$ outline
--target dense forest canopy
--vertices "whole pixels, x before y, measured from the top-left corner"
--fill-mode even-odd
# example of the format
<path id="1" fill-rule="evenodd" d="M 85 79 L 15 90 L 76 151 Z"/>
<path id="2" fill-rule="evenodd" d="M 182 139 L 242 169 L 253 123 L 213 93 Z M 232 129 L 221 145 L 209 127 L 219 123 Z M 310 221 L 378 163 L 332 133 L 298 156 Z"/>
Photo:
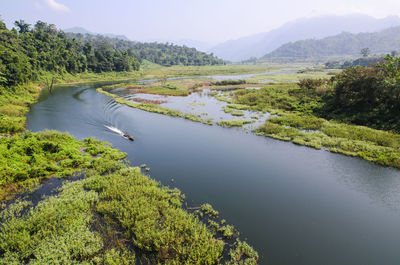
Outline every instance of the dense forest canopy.
<path id="1" fill-rule="evenodd" d="M 115 49 L 107 43 L 102 44 L 95 48 L 88 45 L 81 45 L 77 42 L 66 37 L 65 33 L 57 29 L 54 25 L 39 21 L 32 27 L 22 20 L 14 22 L 16 27 L 9 31 L 1 20 L 0 23 L 0 63 L 1 85 L 7 87 L 11 87 L 27 81 L 37 79 L 41 72 L 72 73 L 78 73 L 88 71 L 96 72 L 119 71 L 139 70 L 139 63 L 130 50 L 123 51 Z"/>
<path id="2" fill-rule="evenodd" d="M 97 72 L 126 71 L 139 70 L 140 65 L 139 61 L 146 60 L 166 66 L 175 65 L 208 65 L 223 64 L 222 60 L 192 48 L 170 44 L 148 43 L 135 42 L 101 36 L 66 33 L 57 29 L 55 25 L 39 21 L 33 26 L 21 20 L 15 22 L 15 28 L 8 30 L 4 22 L 0 20 L 0 86 L 5 87 L 12 87 L 30 80 L 36 80 L 43 72 L 66 73 Z"/>
<path id="3" fill-rule="evenodd" d="M 186 65 L 184 66 L 193 65 L 197 66 L 206 65 L 215 65 L 224 63 L 222 60 L 215 57 L 213 55 L 198 51 L 194 48 L 190 48 L 185 46 L 180 46 L 168 43 L 144 43 L 125 40 L 118 38 L 112 38 L 100 35 L 96 35 L 76 33 L 67 33 L 68 37 L 81 43 L 81 45 L 90 45 L 94 47 L 98 47 L 103 44 L 106 43 L 116 49 L 124 51 L 131 50 L 133 51 L 135 55 L 140 61 L 145 60 L 165 66 L 180 65 Z"/>

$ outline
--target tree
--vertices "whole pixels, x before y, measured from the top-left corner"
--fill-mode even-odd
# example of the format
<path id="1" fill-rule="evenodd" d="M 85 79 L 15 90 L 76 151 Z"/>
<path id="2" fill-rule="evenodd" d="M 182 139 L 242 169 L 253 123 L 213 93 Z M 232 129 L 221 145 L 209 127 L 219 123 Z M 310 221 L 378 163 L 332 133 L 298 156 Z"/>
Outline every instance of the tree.
<path id="1" fill-rule="evenodd" d="M 2 18 L 1 17 L 0 15 L 0 30 L 4 30 L 7 29 L 5 24 Z"/>
<path id="2" fill-rule="evenodd" d="M 20 21 L 15 21 L 14 24 L 17 28 L 18 26 L 18 32 L 21 34 L 25 33 L 30 31 L 30 27 L 31 25 L 27 23 L 23 20 L 18 20 Z"/>
<path id="3" fill-rule="evenodd" d="M 361 50 L 360 54 L 361 53 L 363 57 L 368 57 L 370 54 L 370 49 L 368 47 L 361 49 Z"/>

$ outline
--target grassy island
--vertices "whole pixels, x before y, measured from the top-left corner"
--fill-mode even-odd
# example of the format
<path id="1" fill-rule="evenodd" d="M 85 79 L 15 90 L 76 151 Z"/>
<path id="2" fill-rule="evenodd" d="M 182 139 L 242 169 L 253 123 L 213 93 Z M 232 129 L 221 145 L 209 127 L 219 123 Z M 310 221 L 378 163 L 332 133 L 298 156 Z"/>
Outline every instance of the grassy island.
<path id="1" fill-rule="evenodd" d="M 224 235 L 230 239 L 233 235 L 231 227 L 226 227 L 215 232 L 199 219 L 200 215 L 183 210 L 184 197 L 179 190 L 166 187 L 142 174 L 139 168 L 128 167 L 122 160 L 126 155 L 112 148 L 107 144 L 90 138 L 79 142 L 68 135 L 53 131 L 37 132 L 0 139 L 2 162 L 7 164 L 1 176 L 3 187 L 16 186 L 25 186 L 47 177 L 61 177 L 79 172 L 84 174 L 84 179 L 73 181 L 66 181 L 57 195 L 44 198 L 35 205 L 31 202 L 20 199 L 7 206 L 3 204 L 0 216 L 0 263 L 7 264 L 31 263 L 38 264 L 63 264 L 80 263 L 103 264 L 134 264 L 136 259 L 150 263 L 177 264 L 217 264 L 222 261 L 223 253 L 231 258 L 225 260 L 230 264 L 244 262 L 255 265 L 259 256 L 246 243 L 239 241 L 229 248 L 219 234 Z M 208 214 L 210 209 L 205 209 L 203 213 Z M 26 165 L 32 170 L 24 170 Z M 14 171 L 18 166 L 21 171 Z M 216 221 L 216 216 L 210 216 Z"/>

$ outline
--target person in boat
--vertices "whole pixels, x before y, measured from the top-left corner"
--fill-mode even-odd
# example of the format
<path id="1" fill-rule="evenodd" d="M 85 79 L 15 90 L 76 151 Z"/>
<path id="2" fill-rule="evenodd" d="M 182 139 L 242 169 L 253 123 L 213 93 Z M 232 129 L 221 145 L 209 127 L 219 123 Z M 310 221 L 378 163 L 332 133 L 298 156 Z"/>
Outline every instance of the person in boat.
<path id="1" fill-rule="evenodd" d="M 127 138 L 132 141 L 134 141 L 134 140 L 133 136 L 130 135 L 126 133 L 125 132 L 123 136 Z"/>

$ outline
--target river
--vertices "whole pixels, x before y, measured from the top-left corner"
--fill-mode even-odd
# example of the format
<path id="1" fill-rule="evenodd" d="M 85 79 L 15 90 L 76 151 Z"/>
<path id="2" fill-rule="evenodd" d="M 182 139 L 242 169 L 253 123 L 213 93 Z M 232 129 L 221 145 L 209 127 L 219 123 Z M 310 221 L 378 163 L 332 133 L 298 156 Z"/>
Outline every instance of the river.
<path id="1" fill-rule="evenodd" d="M 115 147 L 127 153 L 132 165 L 148 164 L 151 177 L 169 186 L 179 188 L 186 196 L 190 205 L 198 205 L 205 202 L 211 203 L 229 223 L 234 225 L 261 256 L 260 264 L 303 264 L 307 265 L 336 264 L 400 264 L 400 170 L 381 167 L 362 160 L 262 137 L 237 129 L 205 125 L 182 119 L 146 112 L 115 103 L 114 100 L 96 92 L 95 85 L 81 85 L 74 87 L 56 87 L 51 95 L 44 91 L 38 103 L 33 105 L 27 117 L 27 128 L 32 131 L 51 129 L 67 132 L 78 138 L 94 137 L 111 143 Z M 134 135 L 135 141 L 131 142 L 104 126 L 113 126 Z"/>

